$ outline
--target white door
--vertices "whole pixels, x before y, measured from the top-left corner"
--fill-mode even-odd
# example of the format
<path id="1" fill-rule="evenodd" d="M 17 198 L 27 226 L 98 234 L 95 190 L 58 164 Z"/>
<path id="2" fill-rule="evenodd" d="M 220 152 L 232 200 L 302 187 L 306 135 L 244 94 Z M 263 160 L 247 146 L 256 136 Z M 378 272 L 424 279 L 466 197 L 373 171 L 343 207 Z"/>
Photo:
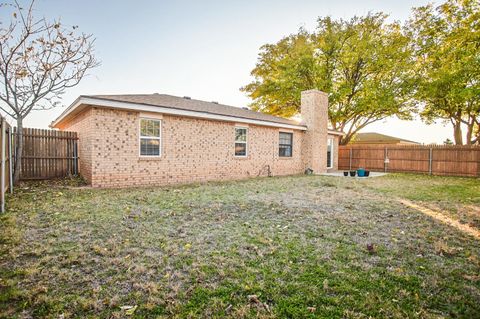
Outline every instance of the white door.
<path id="1" fill-rule="evenodd" d="M 334 138 L 330 138 L 330 136 L 327 140 L 327 169 L 329 169 L 333 168 L 334 150 Z"/>

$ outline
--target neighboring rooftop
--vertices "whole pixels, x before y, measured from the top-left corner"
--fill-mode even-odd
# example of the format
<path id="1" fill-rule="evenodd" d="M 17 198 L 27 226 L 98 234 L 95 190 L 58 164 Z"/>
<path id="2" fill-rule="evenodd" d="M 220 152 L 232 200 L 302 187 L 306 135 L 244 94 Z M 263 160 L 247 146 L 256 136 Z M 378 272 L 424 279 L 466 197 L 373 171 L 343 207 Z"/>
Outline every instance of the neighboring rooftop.
<path id="1" fill-rule="evenodd" d="M 193 99 L 189 97 L 179 97 L 170 95 L 154 93 L 154 94 L 115 95 L 90 95 L 85 97 L 114 101 L 148 105 L 155 106 L 172 108 L 190 111 L 200 112 L 244 118 L 271 122 L 284 124 L 297 125 L 302 125 L 297 121 L 288 119 L 250 110 L 248 109 L 221 104 L 217 102 L 210 102 Z"/>
<path id="2" fill-rule="evenodd" d="M 420 144 L 420 143 L 413 141 L 391 136 L 373 132 L 366 133 L 357 133 L 349 144 L 397 144 L 401 145 L 402 144 L 407 145 L 416 144 Z"/>

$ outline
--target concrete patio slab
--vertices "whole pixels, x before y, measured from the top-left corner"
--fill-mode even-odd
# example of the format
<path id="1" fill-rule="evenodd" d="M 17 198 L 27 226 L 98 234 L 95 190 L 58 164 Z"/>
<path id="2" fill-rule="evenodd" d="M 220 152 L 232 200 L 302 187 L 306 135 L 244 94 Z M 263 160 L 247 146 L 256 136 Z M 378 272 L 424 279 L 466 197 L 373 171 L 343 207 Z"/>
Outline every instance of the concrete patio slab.
<path id="1" fill-rule="evenodd" d="M 334 172 L 330 172 L 318 174 L 318 175 L 327 176 L 345 177 L 343 174 L 344 171 L 332 171 Z M 384 176 L 388 174 L 389 173 L 379 172 L 370 172 L 370 175 L 367 177 L 361 177 L 355 176 L 355 178 L 359 179 L 363 179 L 367 178 Z M 351 178 L 350 176 L 347 177 Z"/>

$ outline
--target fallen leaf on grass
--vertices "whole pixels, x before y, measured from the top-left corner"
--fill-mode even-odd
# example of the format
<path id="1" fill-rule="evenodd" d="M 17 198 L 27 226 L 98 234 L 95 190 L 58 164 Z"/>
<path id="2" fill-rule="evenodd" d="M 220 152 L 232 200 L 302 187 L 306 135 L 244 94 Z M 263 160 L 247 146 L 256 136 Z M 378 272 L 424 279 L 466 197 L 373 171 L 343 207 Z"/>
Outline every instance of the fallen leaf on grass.
<path id="1" fill-rule="evenodd" d="M 449 257 L 453 256 L 457 254 L 457 249 L 454 248 L 449 246 L 445 241 L 438 241 L 434 243 L 434 249 L 436 254 L 442 256 Z"/>
<path id="2" fill-rule="evenodd" d="M 230 313 L 233 307 L 232 304 L 229 304 L 225 310 L 225 311 L 227 314 Z"/>
<path id="3" fill-rule="evenodd" d="M 329 288 L 329 284 L 328 279 L 325 279 L 323 282 L 323 288 L 324 290 L 328 290 Z"/>
<path id="4" fill-rule="evenodd" d="M 372 243 L 368 244 L 367 245 L 367 249 L 369 253 L 374 253 L 376 252 L 374 246 L 374 244 Z"/>
<path id="5" fill-rule="evenodd" d="M 268 304 L 260 301 L 257 295 L 248 295 L 248 299 L 250 303 L 251 304 L 256 306 L 258 310 L 259 309 L 264 309 L 268 312 L 270 312 L 270 309 Z"/>
<path id="6" fill-rule="evenodd" d="M 475 282 L 480 280 L 480 276 L 476 275 L 464 275 L 463 277 L 468 280 L 473 281 Z"/>
<path id="7" fill-rule="evenodd" d="M 136 310 L 138 306 L 136 305 L 134 306 L 121 306 L 120 309 L 125 311 L 125 314 L 128 315 L 133 315 Z"/>
<path id="8" fill-rule="evenodd" d="M 260 303 L 260 301 L 257 295 L 248 295 L 248 299 L 250 303 Z"/>

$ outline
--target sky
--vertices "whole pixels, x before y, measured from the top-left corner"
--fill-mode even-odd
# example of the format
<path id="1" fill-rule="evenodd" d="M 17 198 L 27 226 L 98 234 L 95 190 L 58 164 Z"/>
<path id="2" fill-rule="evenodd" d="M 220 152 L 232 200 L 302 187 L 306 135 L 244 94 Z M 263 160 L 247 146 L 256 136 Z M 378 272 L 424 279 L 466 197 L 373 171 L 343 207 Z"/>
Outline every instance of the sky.
<path id="1" fill-rule="evenodd" d="M 70 105 L 79 95 L 108 94 L 162 93 L 193 98 L 241 107 L 248 105 L 252 101 L 239 89 L 251 81 L 250 71 L 255 67 L 260 47 L 268 43 L 274 43 L 302 27 L 313 31 L 318 17 L 329 16 L 348 19 L 353 16 L 382 11 L 390 15 L 391 20 L 405 21 L 408 17 L 412 7 L 424 5 L 429 1 L 398 0 L 288 1 L 272 0 L 244 1 L 131 1 L 95 1 L 37 0 L 36 14 L 51 19 L 61 18 L 64 25 L 79 25 L 79 31 L 95 35 L 95 55 L 101 62 L 101 66 L 90 71 L 88 76 L 77 86 L 68 90 L 63 97 L 63 107 Z M 452 129 L 439 123 L 427 126 L 418 119 L 414 121 L 402 121 L 395 118 L 390 118 L 366 127 L 362 132 L 378 132 L 424 143 L 441 143 L 447 138 L 452 139 Z M 65 108 L 60 107 L 52 110 L 32 112 L 26 119 L 24 125 L 29 127 L 46 128 Z M 10 17 L 0 11 L 0 21 L 7 21 Z"/>

